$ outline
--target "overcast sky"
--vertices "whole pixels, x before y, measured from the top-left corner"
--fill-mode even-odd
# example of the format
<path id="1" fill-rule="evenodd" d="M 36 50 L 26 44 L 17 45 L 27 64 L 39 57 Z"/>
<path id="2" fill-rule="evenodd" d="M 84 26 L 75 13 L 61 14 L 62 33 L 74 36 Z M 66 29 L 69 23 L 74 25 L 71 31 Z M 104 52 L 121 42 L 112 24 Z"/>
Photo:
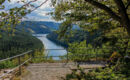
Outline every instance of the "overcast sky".
<path id="1" fill-rule="evenodd" d="M 54 9 L 51 5 L 51 0 L 48 0 L 47 2 L 36 10 L 32 12 L 32 13 L 27 15 L 28 19 L 26 20 L 30 20 L 43 21 L 54 21 L 51 17 L 51 15 L 47 15 L 47 13 L 54 11 Z M 18 3 L 16 2 L 20 0 L 11 0 L 11 3 L 5 2 L 7 4 L 5 4 L 7 9 L 8 8 L 9 8 L 22 5 L 22 3 Z M 35 4 L 35 6 L 37 6 L 41 4 L 41 3 L 45 1 L 46 0 L 39 0 L 33 4 Z M 25 1 L 30 1 L 28 0 L 27 0 Z"/>

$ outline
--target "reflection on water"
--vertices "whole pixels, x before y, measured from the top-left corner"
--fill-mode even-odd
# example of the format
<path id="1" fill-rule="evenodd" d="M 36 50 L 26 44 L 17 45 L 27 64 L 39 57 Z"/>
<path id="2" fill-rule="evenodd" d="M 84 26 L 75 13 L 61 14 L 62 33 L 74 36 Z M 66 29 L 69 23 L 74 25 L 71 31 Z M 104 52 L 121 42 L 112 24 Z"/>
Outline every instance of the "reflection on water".
<path id="1" fill-rule="evenodd" d="M 67 52 L 64 48 L 64 47 L 61 46 L 56 44 L 53 42 L 49 40 L 48 40 L 46 36 L 48 35 L 46 34 L 33 34 L 33 36 L 35 36 L 39 39 L 41 40 L 44 45 L 45 49 L 46 49 L 45 52 L 48 56 L 61 56 L 67 54 Z M 53 57 L 54 60 L 59 60 L 59 57 Z"/>

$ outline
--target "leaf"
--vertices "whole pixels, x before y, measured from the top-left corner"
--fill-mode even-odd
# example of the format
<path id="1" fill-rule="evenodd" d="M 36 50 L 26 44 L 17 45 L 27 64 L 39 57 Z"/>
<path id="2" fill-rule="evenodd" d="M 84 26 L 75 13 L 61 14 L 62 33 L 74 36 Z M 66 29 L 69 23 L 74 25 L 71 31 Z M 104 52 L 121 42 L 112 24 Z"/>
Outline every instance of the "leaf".
<path id="1" fill-rule="evenodd" d="M 7 0 L 10 2 L 11 2 L 11 0 Z"/>
<path id="2" fill-rule="evenodd" d="M 4 3 L 6 1 L 4 0 L 0 0 L 0 5 Z"/>

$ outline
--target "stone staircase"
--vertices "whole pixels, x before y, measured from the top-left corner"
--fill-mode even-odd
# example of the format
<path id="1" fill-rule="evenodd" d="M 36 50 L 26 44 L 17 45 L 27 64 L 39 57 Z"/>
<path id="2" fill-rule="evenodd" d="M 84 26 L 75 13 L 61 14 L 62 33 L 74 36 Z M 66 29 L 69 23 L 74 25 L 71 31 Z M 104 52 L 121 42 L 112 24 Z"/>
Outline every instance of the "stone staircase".
<path id="1" fill-rule="evenodd" d="M 30 64 L 27 68 L 27 69 L 29 72 L 29 74 L 24 76 L 22 79 L 23 80 L 61 80 L 61 78 L 65 77 L 67 73 L 68 74 L 72 72 L 72 70 L 78 69 L 77 64 L 78 63 L 73 63 L 73 62 L 71 63 L 44 63 Z M 85 69 L 85 73 L 86 72 L 91 69 L 102 67 L 104 67 L 104 65 L 102 64 L 92 64 L 82 63 L 84 64 L 79 64 L 80 67 Z"/>

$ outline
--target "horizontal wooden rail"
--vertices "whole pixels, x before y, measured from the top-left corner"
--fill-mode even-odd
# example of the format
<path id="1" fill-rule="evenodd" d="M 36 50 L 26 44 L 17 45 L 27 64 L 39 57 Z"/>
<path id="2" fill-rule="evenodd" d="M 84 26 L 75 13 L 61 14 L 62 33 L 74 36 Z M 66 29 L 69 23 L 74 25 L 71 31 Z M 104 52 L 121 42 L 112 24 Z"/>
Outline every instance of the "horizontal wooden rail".
<path id="1" fill-rule="evenodd" d="M 0 76 L 0 79 L 6 76 L 10 73 L 11 73 L 18 68 L 22 66 L 30 60 L 32 59 L 30 58 L 24 62 L 16 67 L 12 69 L 6 73 Z"/>
<path id="2" fill-rule="evenodd" d="M 77 50 L 86 50 L 90 49 L 91 51 L 91 49 L 95 50 L 102 49 L 100 50 L 107 49 L 115 49 L 113 48 L 65 48 L 61 49 L 43 49 L 46 50 L 70 50 L 68 49 Z M 123 48 L 117 48 L 120 49 L 125 49 Z M 130 48 L 126 48 L 129 49 L 130 51 Z M 115 46 L 115 48 L 116 48 L 116 47 Z"/>
<path id="3" fill-rule="evenodd" d="M 67 52 L 68 53 L 64 55 L 54 56 L 50 56 L 36 57 L 32 54 L 34 53 L 30 54 L 28 54 L 34 51 L 32 50 L 28 51 L 18 55 L 4 59 L 0 60 L 0 62 L 6 61 L 9 60 L 16 58 L 18 58 L 19 65 L 16 67 L 12 69 L 8 72 L 7 73 L 0 76 L 0 79 L 4 77 L 5 76 L 6 76 L 10 73 L 14 71 L 15 69 L 19 68 L 19 74 L 21 74 L 21 66 L 23 65 L 33 58 L 43 58 L 56 57 L 66 57 L 68 63 L 68 61 L 70 57 L 81 56 L 79 57 L 86 56 L 84 57 L 92 55 L 91 53 L 87 54 L 78 54 L 72 55 L 68 54 L 71 53 L 67 51 L 70 49 L 75 50 L 88 50 L 88 51 L 93 49 L 96 53 L 97 50 L 110 49 L 114 49 L 112 48 L 76 48 L 78 49 L 74 48 L 62 48 L 64 49 L 60 48 L 62 49 L 44 49 L 44 51 L 55 50 L 66 50 Z M 27 55 L 25 54 L 33 55 L 31 56 L 30 57 L 30 58 L 22 63 L 21 64 L 21 59 L 22 57 L 21 56 Z M 107 55 L 107 53 L 103 52 L 105 53 L 100 53 L 99 55 L 98 51 L 96 54 L 95 52 L 96 59 L 97 61 L 97 56 L 100 55 Z M 122 49 L 124 48 L 120 48 L 118 49 Z M 127 49 L 130 50 L 130 48 Z"/>
<path id="4" fill-rule="evenodd" d="M 26 52 L 25 52 L 21 54 L 11 57 L 4 59 L 0 60 L 0 62 L 6 61 L 11 59 L 16 58 L 20 56 L 22 56 L 31 52 L 33 51 L 31 50 Z"/>
<path id="5" fill-rule="evenodd" d="M 4 59 L 0 60 L 0 62 L 1 62 L 9 60 L 16 58 L 18 58 L 19 65 L 16 67 L 12 69 L 6 73 L 2 75 L 0 75 L 0 79 L 1 79 L 6 76 L 10 73 L 11 73 L 18 68 L 19 68 L 19 76 L 21 73 L 21 66 L 22 66 L 30 60 L 33 58 L 31 57 L 22 63 L 21 64 L 21 60 L 20 57 L 30 53 L 31 52 L 33 51 L 31 50 L 26 52 L 25 52 L 21 54 L 11 57 Z"/>

